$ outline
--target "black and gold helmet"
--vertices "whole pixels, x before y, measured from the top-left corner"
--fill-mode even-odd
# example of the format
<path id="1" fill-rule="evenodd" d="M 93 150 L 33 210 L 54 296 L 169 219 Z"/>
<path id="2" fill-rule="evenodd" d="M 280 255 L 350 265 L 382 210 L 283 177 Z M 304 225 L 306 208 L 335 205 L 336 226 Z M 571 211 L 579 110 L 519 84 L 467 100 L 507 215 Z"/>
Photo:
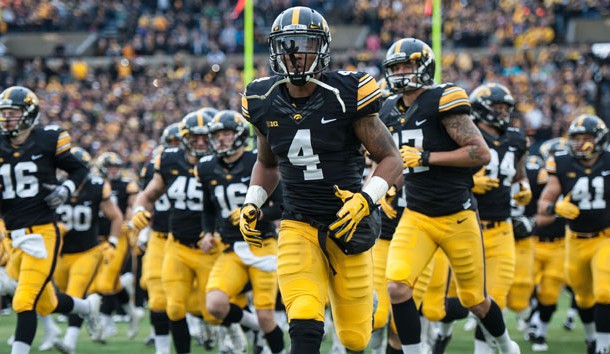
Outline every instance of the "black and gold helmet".
<path id="1" fill-rule="evenodd" d="M 214 151 L 214 153 L 220 157 L 223 157 L 232 155 L 240 149 L 246 146 L 249 138 L 249 128 L 248 124 L 242 115 L 236 111 L 228 110 L 225 110 L 218 112 L 209 125 L 209 135 L 211 146 Z M 231 130 L 234 132 L 233 141 L 230 146 L 225 147 L 219 142 L 215 136 L 215 133 L 225 130 Z"/>
<path id="2" fill-rule="evenodd" d="M 179 146 L 181 142 L 181 134 L 180 123 L 172 123 L 164 129 L 161 138 L 161 144 L 166 147 L 170 147 Z"/>
<path id="3" fill-rule="evenodd" d="M 87 168 L 91 168 L 91 164 L 92 158 L 90 154 L 84 149 L 80 147 L 72 147 L 71 150 L 72 155 L 73 155 L 84 164 Z"/>
<path id="4" fill-rule="evenodd" d="M 39 101 L 36 95 L 28 88 L 20 86 L 13 86 L 3 91 L 0 95 L 0 132 L 2 135 L 17 136 L 36 125 L 39 117 Z M 20 110 L 20 113 L 10 113 L 5 110 Z"/>
<path id="5" fill-rule="evenodd" d="M 431 48 L 424 42 L 415 38 L 404 38 L 395 42 L 388 50 L 382 65 L 389 89 L 393 93 L 402 93 L 419 89 L 420 88 L 434 84 L 435 64 L 435 57 Z M 409 62 L 415 63 L 415 70 L 407 73 L 397 72 L 395 65 L 402 63 L 407 63 Z"/>
<path id="6" fill-rule="evenodd" d="M 498 128 L 500 131 L 504 131 L 509 127 L 513 110 L 515 106 L 515 101 L 509 89 L 500 84 L 494 83 L 489 83 L 481 85 L 474 89 L 470 96 L 470 101 L 472 109 L 472 115 L 475 121 L 483 121 L 494 127 Z M 492 106 L 495 104 L 504 104 L 508 106 L 507 112 L 498 111 Z"/>
<path id="7" fill-rule="evenodd" d="M 569 139 L 569 147 L 573 156 L 579 159 L 591 159 L 595 154 L 604 150 L 607 144 L 608 136 L 608 128 L 602 119 L 597 116 L 590 114 L 582 114 L 573 120 L 569 127 L 567 132 Z M 590 134 L 594 136 L 594 141 L 592 144 L 587 142 L 578 147 L 578 145 L 574 138 L 581 134 Z"/>
<path id="8" fill-rule="evenodd" d="M 540 156 L 546 161 L 549 157 L 553 155 L 558 151 L 569 151 L 568 140 L 562 137 L 558 137 L 551 139 L 547 140 L 540 145 L 539 152 Z"/>
<path id="9" fill-rule="evenodd" d="M 122 177 L 122 170 L 124 166 L 124 162 L 118 154 L 114 152 L 103 152 L 96 160 L 96 165 L 98 169 L 103 176 L 109 180 L 116 180 Z M 111 173 L 108 169 L 114 167 L 118 168 L 117 173 Z"/>
<path id="10" fill-rule="evenodd" d="M 329 47 L 331 40 L 331 35 L 327 22 L 321 14 L 311 8 L 298 6 L 290 8 L 282 12 L 274 21 L 269 35 L 270 59 L 271 68 L 276 74 L 287 77 L 294 85 L 304 85 L 313 77 L 327 68 L 330 62 L 330 52 Z M 307 55 L 302 62 L 298 61 L 296 54 Z"/>
<path id="11" fill-rule="evenodd" d="M 208 142 L 209 124 L 213 117 L 205 111 L 201 110 L 191 112 L 184 116 L 180 124 L 180 133 L 183 145 L 187 152 L 192 156 L 200 158 L 211 153 Z M 192 146 L 190 140 L 193 135 L 201 135 L 205 137 L 206 145 L 207 146 L 199 148 Z"/>

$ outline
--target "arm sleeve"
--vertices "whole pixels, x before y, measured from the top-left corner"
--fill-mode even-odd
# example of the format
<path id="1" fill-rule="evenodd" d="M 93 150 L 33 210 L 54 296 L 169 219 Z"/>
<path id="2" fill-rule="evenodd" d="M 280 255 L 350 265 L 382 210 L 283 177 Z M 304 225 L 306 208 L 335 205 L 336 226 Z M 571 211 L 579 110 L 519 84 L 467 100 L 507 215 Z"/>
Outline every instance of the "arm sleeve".
<path id="1" fill-rule="evenodd" d="M 68 150 L 60 155 L 58 158 L 57 167 L 64 171 L 68 173 L 68 180 L 72 181 L 77 189 L 84 182 L 87 177 L 89 172 L 86 166 Z"/>

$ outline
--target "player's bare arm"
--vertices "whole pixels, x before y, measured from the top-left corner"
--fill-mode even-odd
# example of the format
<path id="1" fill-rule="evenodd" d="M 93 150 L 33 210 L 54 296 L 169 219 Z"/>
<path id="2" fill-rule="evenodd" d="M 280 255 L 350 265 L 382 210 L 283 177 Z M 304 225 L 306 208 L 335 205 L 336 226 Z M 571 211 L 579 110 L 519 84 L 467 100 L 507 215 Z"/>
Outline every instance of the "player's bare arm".
<path id="1" fill-rule="evenodd" d="M 514 178 L 514 182 L 518 182 L 523 180 L 527 182 L 526 172 L 525 167 L 525 165 L 528 155 L 526 152 L 520 159 L 517 164 L 516 169 L 516 173 Z"/>
<path id="2" fill-rule="evenodd" d="M 401 175 L 403 165 L 401 156 L 387 128 L 379 118 L 377 114 L 373 114 L 359 119 L 353 124 L 353 129 L 356 136 L 369 152 L 376 165 L 373 175 L 383 178 L 390 186 L 396 182 Z"/>
<path id="3" fill-rule="evenodd" d="M 133 204 L 133 209 L 135 210 L 139 207 L 144 207 L 148 211 L 153 211 L 154 203 L 167 191 L 167 187 L 163 179 L 159 173 L 154 173 L 153 177 L 144 190 L 137 195 Z"/>
<path id="4" fill-rule="evenodd" d="M 546 185 L 542 192 L 538 201 L 538 214 L 543 215 L 551 215 L 548 210 L 549 206 L 556 202 L 561 194 L 561 185 L 559 179 L 555 175 L 550 175 Z M 549 218 L 540 220 L 543 222 L 546 221 L 551 221 L 554 219 L 547 219 Z M 545 224 L 539 225 L 544 226 Z"/>
<path id="5" fill-rule="evenodd" d="M 276 156 L 272 151 L 265 137 L 258 129 L 254 128 L 257 135 L 257 147 L 258 151 L 257 160 L 254 165 L 251 176 L 251 185 L 257 185 L 263 187 L 267 194 L 267 195 L 271 195 L 277 186 L 280 178 L 278 161 Z"/>
<path id="6" fill-rule="evenodd" d="M 112 198 L 108 198 L 100 202 L 99 206 L 101 211 L 106 218 L 111 221 L 110 231 L 110 235 L 114 235 L 117 236 L 121 234 L 121 225 L 124 219 L 122 213 L 120 209 L 111 199 Z"/>
<path id="7" fill-rule="evenodd" d="M 442 122 L 449 136 L 461 147 L 455 150 L 443 152 L 431 152 L 428 164 L 433 165 L 457 167 L 474 167 L 487 164 L 490 160 L 490 153 L 486 143 L 479 130 L 467 114 L 454 114 L 443 117 Z"/>

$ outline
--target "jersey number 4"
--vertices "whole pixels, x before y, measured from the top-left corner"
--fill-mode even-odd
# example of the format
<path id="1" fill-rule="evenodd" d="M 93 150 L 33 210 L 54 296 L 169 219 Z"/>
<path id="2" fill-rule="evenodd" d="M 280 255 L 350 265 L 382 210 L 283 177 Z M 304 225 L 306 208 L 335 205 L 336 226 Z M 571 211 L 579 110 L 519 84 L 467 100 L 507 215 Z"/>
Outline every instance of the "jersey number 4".
<path id="1" fill-rule="evenodd" d="M 2 196 L 4 200 L 13 199 L 17 197 L 22 198 L 28 198 L 36 196 L 39 191 L 39 183 L 37 178 L 34 174 L 39 170 L 35 162 L 27 161 L 17 163 L 14 167 L 9 164 L 3 164 L 0 168 L 0 175 L 2 179 Z"/>
<path id="2" fill-rule="evenodd" d="M 303 172 L 304 176 L 304 180 L 319 180 L 324 178 L 322 169 L 318 166 L 320 163 L 319 155 L 315 154 L 311 143 L 311 134 L 310 129 L 299 129 L 297 132 L 290 146 L 287 156 L 291 164 L 297 166 L 303 166 L 306 168 Z"/>

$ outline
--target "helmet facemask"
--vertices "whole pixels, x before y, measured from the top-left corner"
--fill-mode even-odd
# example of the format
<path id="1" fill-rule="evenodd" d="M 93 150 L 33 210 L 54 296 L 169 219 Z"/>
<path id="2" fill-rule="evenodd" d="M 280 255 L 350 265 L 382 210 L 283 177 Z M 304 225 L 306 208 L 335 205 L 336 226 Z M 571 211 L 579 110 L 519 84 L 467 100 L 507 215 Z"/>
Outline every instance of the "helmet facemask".
<path id="1" fill-rule="evenodd" d="M 426 57 L 407 58 L 405 52 L 398 52 L 383 63 L 384 72 L 388 87 L 392 93 L 403 93 L 416 90 L 423 87 L 428 86 L 434 82 L 429 72 L 429 66 L 434 64 L 434 58 L 432 52 Z M 398 69 L 401 63 L 414 66 L 416 68 L 409 72 L 404 72 Z"/>
<path id="2" fill-rule="evenodd" d="M 295 30 L 288 29 L 276 34 L 271 34 L 269 39 L 270 51 L 270 61 L 272 69 L 276 74 L 288 77 L 291 83 L 298 86 L 305 85 L 313 77 L 328 67 L 330 61 L 329 44 L 329 38 L 323 31 L 315 32 L 303 30 L 298 30 L 299 25 L 294 25 Z"/>
<path id="3" fill-rule="evenodd" d="M 599 117 L 592 115 L 581 115 L 572 122 L 568 130 L 569 139 L 568 143 L 571 153 L 575 158 L 583 160 L 590 160 L 598 153 L 603 151 L 606 147 L 608 142 L 608 135 L 609 131 L 603 121 Z"/>

